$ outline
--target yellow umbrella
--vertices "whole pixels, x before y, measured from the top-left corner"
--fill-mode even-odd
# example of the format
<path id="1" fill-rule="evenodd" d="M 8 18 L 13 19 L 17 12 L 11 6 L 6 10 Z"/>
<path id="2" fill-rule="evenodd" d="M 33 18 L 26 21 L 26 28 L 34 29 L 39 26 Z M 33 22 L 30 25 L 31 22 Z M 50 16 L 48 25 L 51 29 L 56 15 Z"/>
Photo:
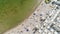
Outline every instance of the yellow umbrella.
<path id="1" fill-rule="evenodd" d="M 45 0 L 45 3 L 47 4 L 52 0 Z"/>

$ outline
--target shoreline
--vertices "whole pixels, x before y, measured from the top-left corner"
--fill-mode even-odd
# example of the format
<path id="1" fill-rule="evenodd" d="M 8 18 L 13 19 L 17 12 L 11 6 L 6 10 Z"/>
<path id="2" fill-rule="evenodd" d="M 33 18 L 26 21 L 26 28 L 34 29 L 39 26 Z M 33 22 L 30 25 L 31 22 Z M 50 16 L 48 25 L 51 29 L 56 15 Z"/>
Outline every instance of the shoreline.
<path id="1" fill-rule="evenodd" d="M 31 14 L 22 21 L 21 22 L 21 23 L 16 26 L 12 28 L 11 28 L 5 32 L 2 33 L 4 34 L 9 32 L 7 31 L 15 30 L 13 29 L 17 28 L 22 24 L 29 19 L 36 9 L 38 7 L 42 1 L 43 0 L 39 0 L 40 2 L 35 5 L 32 9 L 32 10 Z"/>

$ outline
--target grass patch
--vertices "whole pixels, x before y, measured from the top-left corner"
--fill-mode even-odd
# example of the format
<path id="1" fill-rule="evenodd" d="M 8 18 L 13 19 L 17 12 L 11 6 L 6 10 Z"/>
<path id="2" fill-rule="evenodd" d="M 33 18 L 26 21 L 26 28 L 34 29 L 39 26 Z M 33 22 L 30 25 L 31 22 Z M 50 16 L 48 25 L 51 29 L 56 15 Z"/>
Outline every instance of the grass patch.
<path id="1" fill-rule="evenodd" d="M 10 28 L 15 26 L 22 21 L 28 16 L 26 15 L 28 15 L 33 11 L 31 11 L 33 6 L 35 5 L 36 1 L 37 0 L 0 0 L 0 33 L 2 33 L 7 30 L 10 29 Z"/>

